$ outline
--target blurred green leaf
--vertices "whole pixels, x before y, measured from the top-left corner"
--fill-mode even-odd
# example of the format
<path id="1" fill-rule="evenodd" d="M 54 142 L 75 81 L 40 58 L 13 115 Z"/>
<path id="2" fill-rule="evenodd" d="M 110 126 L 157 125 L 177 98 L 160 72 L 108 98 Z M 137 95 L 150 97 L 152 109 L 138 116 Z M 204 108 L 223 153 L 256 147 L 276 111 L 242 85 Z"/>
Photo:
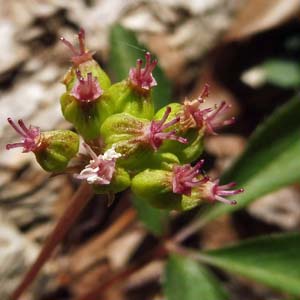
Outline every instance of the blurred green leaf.
<path id="1" fill-rule="evenodd" d="M 280 59 L 272 59 L 265 62 L 262 66 L 266 74 L 266 80 L 271 83 L 280 87 L 285 88 L 291 88 L 295 87 L 300 86 L 300 66 L 298 62 L 290 60 Z"/>
<path id="2" fill-rule="evenodd" d="M 227 270 L 230 272 L 239 274 L 293 295 L 300 296 L 300 233 L 290 233 L 288 234 L 282 234 L 274 235 L 252 239 L 233 246 L 202 253 L 204 261 L 210 264 Z"/>
<path id="3" fill-rule="evenodd" d="M 115 80 L 120 81 L 127 78 L 130 68 L 136 65 L 136 60 L 139 58 L 143 58 L 146 50 L 145 46 L 138 43 L 137 39 L 134 33 L 126 29 L 119 25 L 114 25 L 111 30 L 110 41 L 111 49 L 110 54 L 109 69 L 113 72 L 113 76 Z M 153 74 L 158 84 L 153 90 L 153 99 L 156 110 L 168 104 L 171 100 L 171 85 L 169 80 L 167 79 L 159 65 L 154 70 Z"/>
<path id="4" fill-rule="evenodd" d="M 203 266 L 188 258 L 173 255 L 169 259 L 166 268 L 164 287 L 165 294 L 168 300 L 217 300 L 229 299 L 215 277 Z"/>
<path id="5" fill-rule="evenodd" d="M 167 211 L 160 210 L 153 207 L 143 200 L 138 198 L 134 195 L 132 195 L 132 202 L 134 206 L 137 211 L 139 218 L 144 224 L 147 229 L 152 233 L 157 236 L 161 235 L 165 232 L 165 228 L 167 224 L 168 215 Z"/>
<path id="6" fill-rule="evenodd" d="M 225 213 L 229 213 L 243 208 L 259 197 L 276 190 L 282 187 L 296 182 L 300 180 L 300 121 L 299 117 L 300 113 L 300 99 L 297 97 L 284 105 L 274 113 L 260 126 L 255 131 L 249 142 L 248 146 L 242 155 L 231 168 L 222 178 L 222 182 L 228 182 L 233 181 L 237 182 L 240 187 L 244 187 L 245 192 L 233 197 L 237 200 L 238 204 L 234 206 L 219 204 L 209 207 L 207 211 L 201 215 L 203 224 Z"/>

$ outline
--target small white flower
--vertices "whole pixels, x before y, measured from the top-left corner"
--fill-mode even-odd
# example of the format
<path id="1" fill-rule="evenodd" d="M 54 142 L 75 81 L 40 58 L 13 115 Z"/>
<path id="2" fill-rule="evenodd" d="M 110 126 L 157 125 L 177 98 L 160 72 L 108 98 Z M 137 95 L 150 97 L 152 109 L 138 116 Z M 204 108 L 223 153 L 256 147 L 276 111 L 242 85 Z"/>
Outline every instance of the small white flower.
<path id="1" fill-rule="evenodd" d="M 111 145 L 113 146 L 105 152 L 102 157 L 105 160 L 111 160 L 119 158 L 123 155 L 115 151 L 115 145 Z"/>
<path id="2" fill-rule="evenodd" d="M 85 166 L 85 168 L 78 174 L 74 176 L 78 179 L 85 180 L 90 184 L 100 184 L 105 185 L 110 184 L 112 178 L 115 171 L 115 165 L 116 159 L 122 156 L 121 154 L 115 151 L 115 147 L 113 144 L 112 148 L 108 149 L 103 155 L 101 153 L 98 157 L 96 154 L 90 147 L 90 146 L 85 143 L 83 145 L 86 149 L 88 153 L 92 158 L 89 164 Z"/>

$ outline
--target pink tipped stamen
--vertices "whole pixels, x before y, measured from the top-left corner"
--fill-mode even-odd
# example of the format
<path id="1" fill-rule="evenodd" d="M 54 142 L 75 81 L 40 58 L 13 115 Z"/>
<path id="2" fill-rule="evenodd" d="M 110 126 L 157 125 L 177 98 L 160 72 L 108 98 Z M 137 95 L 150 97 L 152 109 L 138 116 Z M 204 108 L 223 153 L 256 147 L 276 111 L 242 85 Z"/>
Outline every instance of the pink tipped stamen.
<path id="1" fill-rule="evenodd" d="M 151 61 L 151 55 L 148 51 L 145 55 L 145 66 L 146 67 L 142 68 L 143 61 L 139 58 L 136 62 L 136 66 L 135 68 L 131 68 L 129 72 L 129 79 L 133 86 L 145 90 L 149 90 L 153 87 L 157 85 L 156 81 L 153 76 L 152 72 L 157 64 L 157 60 L 155 60 Z"/>
<path id="2" fill-rule="evenodd" d="M 238 204 L 236 203 L 238 202 L 234 200 L 230 200 L 217 195 L 215 196 L 215 200 L 216 200 L 225 204 L 234 205 Z"/>
<path id="3" fill-rule="evenodd" d="M 7 119 L 7 120 L 10 125 L 14 128 L 16 132 L 24 137 L 27 137 L 27 135 L 19 129 L 12 119 L 10 118 Z"/>
<path id="4" fill-rule="evenodd" d="M 230 182 L 232 183 L 229 183 L 225 185 L 221 185 L 220 184 L 219 189 L 227 189 L 232 188 L 236 186 L 236 183 L 234 182 Z"/>
<path id="5" fill-rule="evenodd" d="M 141 73 L 143 61 L 141 59 L 137 59 L 136 66 L 136 70 L 138 78 L 139 77 L 141 76 Z"/>
<path id="6" fill-rule="evenodd" d="M 78 34 L 78 45 L 79 45 L 78 49 L 69 41 L 62 37 L 60 39 L 67 48 L 72 52 L 72 56 L 71 59 L 73 63 L 77 66 L 89 60 L 91 60 L 94 53 L 90 51 L 86 50 L 85 43 L 85 33 L 84 29 L 81 28 Z"/>
<path id="7" fill-rule="evenodd" d="M 231 105 L 229 105 L 225 102 L 223 101 L 220 105 L 215 107 L 215 108 L 216 109 L 211 112 L 205 113 L 203 119 L 207 127 L 207 131 L 212 134 L 216 134 L 215 129 L 219 128 L 226 125 L 230 125 L 234 123 L 236 119 L 232 118 L 224 121 L 220 120 L 219 116 L 225 112 L 227 110 L 231 108 Z"/>
<path id="8" fill-rule="evenodd" d="M 145 54 L 146 62 L 145 67 L 143 73 L 143 75 L 147 75 L 149 76 L 156 66 L 158 62 L 155 58 L 151 63 L 151 56 L 150 52 L 148 52 Z"/>
<path id="9" fill-rule="evenodd" d="M 174 130 L 167 132 L 163 131 L 167 129 L 180 121 L 179 117 L 172 120 L 165 124 L 165 123 L 169 116 L 171 112 L 171 108 L 167 107 L 165 112 L 161 120 L 157 121 L 151 121 L 150 125 L 146 131 L 146 137 L 144 137 L 150 144 L 156 152 L 164 140 L 175 140 L 179 142 L 185 144 L 189 141 L 185 138 L 177 136 L 177 134 L 176 130 Z"/>
<path id="10" fill-rule="evenodd" d="M 103 92 L 100 86 L 96 77 L 93 78 L 92 74 L 90 71 L 87 75 L 87 76 L 86 80 L 82 75 L 80 71 L 81 70 L 76 70 L 77 81 L 71 91 L 71 95 L 75 97 L 76 99 L 81 101 L 84 102 L 90 102 L 99 98 L 103 93 Z"/>
<path id="11" fill-rule="evenodd" d="M 18 120 L 18 122 L 19 128 L 17 125 L 11 118 L 7 118 L 8 122 L 14 129 L 22 138 L 22 142 L 8 144 L 6 145 L 6 149 L 8 150 L 19 147 L 23 147 L 23 152 L 27 152 L 34 151 L 38 149 L 40 145 L 40 129 L 37 127 L 29 126 L 29 128 L 24 124 L 23 120 Z"/>
<path id="12" fill-rule="evenodd" d="M 191 194 L 192 188 L 205 183 L 208 179 L 206 177 L 202 178 L 198 178 L 199 173 L 202 166 L 204 162 L 204 160 L 200 160 L 196 165 L 192 167 L 192 166 L 187 164 L 182 166 L 176 165 L 173 167 L 172 184 L 172 189 L 174 193 L 188 195 L 188 196 Z"/>
<path id="13" fill-rule="evenodd" d="M 206 83 L 204 86 L 204 87 L 198 99 L 199 100 L 201 99 L 204 103 L 204 99 L 208 97 L 209 95 L 209 88 L 210 88 L 209 84 Z"/>
<path id="14" fill-rule="evenodd" d="M 88 144 L 84 143 L 83 144 L 83 145 L 87 152 L 91 157 L 95 162 L 98 158 L 97 154 L 96 154 Z"/>
<path id="15" fill-rule="evenodd" d="M 232 106 L 223 101 L 220 105 L 215 105 L 215 107 L 202 109 L 201 106 L 204 102 L 206 97 L 208 97 L 209 93 L 209 86 L 206 84 L 201 94 L 196 100 L 190 101 L 185 100 L 183 110 L 180 116 L 180 122 L 182 129 L 197 128 L 205 128 L 206 132 L 212 134 L 216 134 L 215 130 L 223 126 L 232 125 L 235 121 L 235 117 L 228 120 L 222 120 L 222 114 Z"/>
<path id="16" fill-rule="evenodd" d="M 85 51 L 85 32 L 83 28 L 80 28 L 80 30 L 78 34 L 78 39 L 79 43 L 80 53 L 84 53 Z"/>
<path id="17" fill-rule="evenodd" d="M 81 55 L 80 54 L 72 44 L 67 40 L 63 37 L 60 37 L 60 41 L 63 42 L 64 45 L 71 50 L 72 53 L 77 56 L 77 55 Z"/>
<path id="18" fill-rule="evenodd" d="M 213 185 L 211 189 L 211 196 L 209 197 L 211 201 L 217 201 L 232 205 L 234 205 L 238 203 L 234 200 L 232 200 L 224 198 L 229 196 L 236 195 L 240 193 L 244 192 L 244 189 L 242 188 L 235 190 L 227 190 L 236 186 L 236 182 L 232 182 L 225 185 L 219 185 L 219 180 L 214 180 L 216 181 L 209 183 Z"/>

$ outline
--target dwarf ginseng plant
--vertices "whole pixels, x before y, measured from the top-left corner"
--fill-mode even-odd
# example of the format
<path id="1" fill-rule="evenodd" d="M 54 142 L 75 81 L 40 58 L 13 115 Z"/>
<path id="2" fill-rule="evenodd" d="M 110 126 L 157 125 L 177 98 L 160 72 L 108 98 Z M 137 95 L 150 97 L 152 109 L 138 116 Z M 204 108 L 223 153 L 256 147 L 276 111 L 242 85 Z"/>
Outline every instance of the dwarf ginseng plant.
<path id="1" fill-rule="evenodd" d="M 75 178 L 83 182 L 73 199 L 69 207 L 61 218 L 45 244 L 39 256 L 11 298 L 17 300 L 33 280 L 56 246 L 63 238 L 74 221 L 93 193 L 104 194 L 112 201 L 115 194 L 130 188 L 135 195 L 157 208 L 182 211 L 191 209 L 204 201 L 212 203 L 217 201 L 232 205 L 237 203 L 225 197 L 241 193 L 242 189 L 233 190 L 234 183 L 219 186 L 219 180 L 208 178 L 202 170 L 203 160 L 190 164 L 197 160 L 203 151 L 203 141 L 206 135 L 215 134 L 217 129 L 225 125 L 233 124 L 234 119 L 224 120 L 222 113 L 230 107 L 225 102 L 210 108 L 203 108 L 203 103 L 208 96 L 208 85 L 197 99 L 185 100 L 183 104 L 172 103 L 155 112 L 152 97 L 152 90 L 158 84 L 152 73 L 157 64 L 148 51 L 145 55 L 145 60 L 138 59 L 135 66 L 128 70 L 128 77 L 120 82 L 112 84 L 108 76 L 93 58 L 93 53 L 85 47 L 85 32 L 81 29 L 78 35 L 78 48 L 64 38 L 60 40 L 70 50 L 72 66 L 65 75 L 63 82 L 66 89 L 60 100 L 63 117 L 73 125 L 77 133 L 67 130 L 42 131 L 37 127 L 25 125 L 22 120 L 16 122 L 9 118 L 8 122 L 21 137 L 21 141 L 6 146 L 8 150 L 19 147 L 25 152 L 33 152 L 38 162 L 44 170 L 54 173 L 72 173 Z M 84 153 L 79 153 L 79 135 L 83 140 Z"/>

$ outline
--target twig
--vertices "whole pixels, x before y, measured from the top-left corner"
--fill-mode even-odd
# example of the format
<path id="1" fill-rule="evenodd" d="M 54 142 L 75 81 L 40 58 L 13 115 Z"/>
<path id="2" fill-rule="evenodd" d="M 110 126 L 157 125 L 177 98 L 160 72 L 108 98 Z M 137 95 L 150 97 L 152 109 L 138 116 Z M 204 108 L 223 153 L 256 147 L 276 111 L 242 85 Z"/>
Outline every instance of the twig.
<path id="1" fill-rule="evenodd" d="M 181 230 L 177 233 L 175 235 L 172 239 L 173 242 L 176 243 L 180 243 L 182 242 L 197 231 L 202 228 L 205 223 L 206 222 L 198 217 L 197 218 Z"/>
<path id="2" fill-rule="evenodd" d="M 100 235 L 96 237 L 83 246 L 72 255 L 71 262 L 76 262 L 76 273 L 83 273 L 89 266 L 95 262 L 95 258 L 97 258 L 100 249 L 101 249 L 114 238 L 122 231 L 134 221 L 136 217 L 136 210 L 130 208 L 124 212 L 121 216 Z"/>
<path id="3" fill-rule="evenodd" d="M 61 217 L 50 235 L 46 241 L 39 255 L 25 276 L 20 284 L 10 298 L 13 300 L 18 300 L 23 293 L 30 285 L 37 275 L 40 270 L 47 261 L 58 244 L 65 236 L 70 228 L 77 218 L 82 210 L 91 198 L 93 194 L 91 187 L 87 183 L 83 182 L 80 186 L 72 198 L 70 203 L 66 210 Z"/>
<path id="4" fill-rule="evenodd" d="M 110 288 L 114 285 L 127 278 L 134 273 L 139 270 L 146 265 L 153 259 L 155 258 L 159 258 L 164 257 L 167 253 L 165 246 L 160 244 L 152 251 L 145 256 L 140 262 L 126 268 L 122 270 L 115 274 L 103 283 L 97 286 L 97 287 L 86 294 L 80 297 L 75 299 L 76 300 L 98 300 L 102 299 L 101 296 L 106 290 Z M 105 299 L 105 297 L 102 298 Z"/>
<path id="5" fill-rule="evenodd" d="M 192 249 L 181 246 L 177 244 L 172 241 L 168 241 L 167 243 L 166 241 L 165 247 L 169 252 L 173 252 L 190 258 L 201 262 L 208 262 L 209 260 L 209 258 L 207 256 L 200 252 Z"/>

